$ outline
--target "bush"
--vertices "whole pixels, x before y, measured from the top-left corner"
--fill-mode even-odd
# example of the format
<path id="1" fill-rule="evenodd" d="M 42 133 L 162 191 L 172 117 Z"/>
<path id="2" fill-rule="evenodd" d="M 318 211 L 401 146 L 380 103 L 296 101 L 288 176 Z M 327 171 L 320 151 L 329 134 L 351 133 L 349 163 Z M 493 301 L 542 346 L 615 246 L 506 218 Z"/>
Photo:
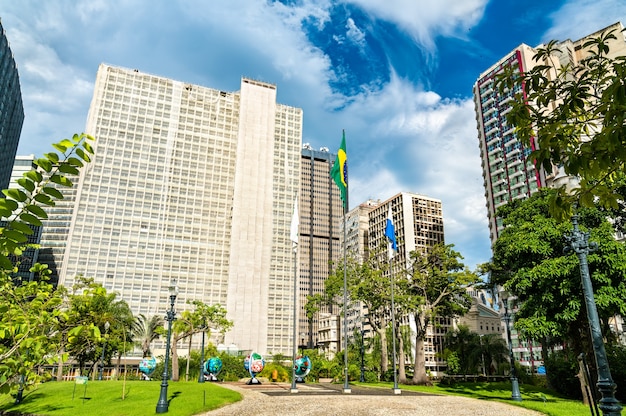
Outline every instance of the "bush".
<path id="1" fill-rule="evenodd" d="M 605 346 L 606 347 L 607 356 L 611 373 L 613 380 L 618 386 L 615 395 L 618 400 L 623 403 L 626 402 L 626 347 L 622 345 Z"/>
<path id="2" fill-rule="evenodd" d="M 569 398 L 581 400 L 582 398 L 581 386 L 577 375 L 579 371 L 579 366 L 577 358 L 572 352 L 566 351 L 557 351 L 550 354 L 545 361 L 546 371 L 548 386 L 555 391 Z"/>

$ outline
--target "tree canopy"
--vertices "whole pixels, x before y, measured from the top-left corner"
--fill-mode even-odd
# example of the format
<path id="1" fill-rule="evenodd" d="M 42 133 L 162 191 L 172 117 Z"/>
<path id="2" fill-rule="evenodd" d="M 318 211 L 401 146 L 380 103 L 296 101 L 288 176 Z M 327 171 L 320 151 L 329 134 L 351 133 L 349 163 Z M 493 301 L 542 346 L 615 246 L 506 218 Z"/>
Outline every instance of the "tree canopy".
<path id="1" fill-rule="evenodd" d="M 519 309 L 516 314 L 516 328 L 530 338 L 537 340 L 567 341 L 579 352 L 584 351 L 580 341 L 588 338 L 587 321 L 581 286 L 579 263 L 575 254 L 564 255 L 566 241 L 564 235 L 572 231 L 571 222 L 560 222 L 548 214 L 550 203 L 557 191 L 543 189 L 525 201 L 516 200 L 500 208 L 497 213 L 503 220 L 505 227 L 494 246 L 491 276 L 491 283 L 501 285 L 519 299 Z M 626 247 L 614 239 L 612 226 L 603 212 L 595 208 L 580 208 L 579 212 L 581 228 L 590 232 L 590 241 L 598 242 L 598 250 L 588 256 L 589 269 L 595 293 L 595 299 L 599 315 L 606 330 L 608 319 L 614 315 L 626 313 Z"/>
<path id="2" fill-rule="evenodd" d="M 610 47 L 621 42 L 613 31 L 601 32 L 584 43 L 578 54 L 586 53 L 586 57 L 577 63 L 569 62 L 567 45 L 552 41 L 537 50 L 534 60 L 539 64 L 522 74 L 511 68 L 506 69 L 497 80 L 501 89 L 513 90 L 515 85 L 522 85 L 521 91 L 516 94 L 511 104 L 513 109 L 506 115 L 508 123 L 515 126 L 518 138 L 526 145 L 534 149 L 529 157 L 551 174 L 560 167 L 565 174 L 579 179 L 579 187 L 572 191 L 563 185 L 551 198 L 551 211 L 561 218 L 569 214 L 574 203 L 589 207 L 599 202 L 603 206 L 616 208 L 620 198 L 615 189 L 619 180 L 626 172 L 626 56 L 611 57 Z"/>

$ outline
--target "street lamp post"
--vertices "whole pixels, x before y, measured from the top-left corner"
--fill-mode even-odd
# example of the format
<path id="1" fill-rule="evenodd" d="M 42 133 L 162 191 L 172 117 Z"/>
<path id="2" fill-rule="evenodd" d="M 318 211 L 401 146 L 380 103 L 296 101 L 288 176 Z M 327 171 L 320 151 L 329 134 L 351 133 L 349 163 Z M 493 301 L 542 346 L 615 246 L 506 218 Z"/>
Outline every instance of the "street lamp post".
<path id="1" fill-rule="evenodd" d="M 166 347 L 164 365 L 164 369 L 162 375 L 162 380 L 159 399 L 156 408 L 156 413 L 164 413 L 168 412 L 168 403 L 167 398 L 169 357 L 170 349 L 170 341 L 172 329 L 172 323 L 175 319 L 174 304 L 178 293 L 178 289 L 176 285 L 176 281 L 173 279 L 169 287 L 170 308 L 166 313 L 165 319 L 168 323 L 168 327 L 166 343 Z"/>
<path id="2" fill-rule="evenodd" d="M 198 382 L 200 383 L 204 383 L 205 379 L 204 374 L 204 360 L 205 338 L 205 334 L 206 324 L 203 324 L 202 331 L 201 353 L 200 364 L 200 372 Z"/>
<path id="3" fill-rule="evenodd" d="M 103 377 L 104 362 L 105 356 L 105 351 L 107 342 L 107 338 L 108 331 L 110 327 L 110 324 L 107 320 L 104 325 L 105 333 L 105 337 L 102 350 L 100 370 L 98 380 L 102 381 Z"/>
<path id="4" fill-rule="evenodd" d="M 572 217 L 573 230 L 571 234 L 564 236 L 567 242 L 565 249 L 566 253 L 573 251 L 576 253 L 579 259 L 579 264 L 582 283 L 594 353 L 596 359 L 598 378 L 597 387 L 600 392 L 602 397 L 599 401 L 599 407 L 605 416 L 616 416 L 621 415 L 621 406 L 615 396 L 616 385 L 612 379 L 602 336 L 597 309 L 595 302 L 587 261 L 587 254 L 596 250 L 598 246 L 596 242 L 589 243 L 589 233 L 580 231 L 578 225 L 578 215 Z"/>
<path id="5" fill-rule="evenodd" d="M 364 352 L 365 348 L 364 343 L 364 332 L 362 325 L 362 321 L 361 323 L 361 335 L 360 356 L 361 363 L 360 368 L 360 382 L 365 382 L 364 371 L 365 373 L 364 358 Z"/>
<path id="6" fill-rule="evenodd" d="M 511 373 L 510 377 L 512 385 L 512 394 L 511 398 L 515 401 L 523 401 L 520 393 L 519 386 L 515 364 L 515 360 L 512 348 L 512 344 L 510 323 L 512 319 L 511 315 L 508 309 L 508 299 L 504 299 L 504 319 L 506 324 L 507 332 L 507 338 L 509 350 L 510 358 L 510 367 L 511 365 L 510 373 Z"/>

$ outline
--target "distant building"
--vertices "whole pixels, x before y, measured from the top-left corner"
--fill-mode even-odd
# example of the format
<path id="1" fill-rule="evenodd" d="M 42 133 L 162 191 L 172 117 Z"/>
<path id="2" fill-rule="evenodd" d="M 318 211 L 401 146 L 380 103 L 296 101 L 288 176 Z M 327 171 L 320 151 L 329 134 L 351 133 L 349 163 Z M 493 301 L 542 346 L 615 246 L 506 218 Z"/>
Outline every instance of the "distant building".
<path id="1" fill-rule="evenodd" d="M 535 48 L 522 44 L 496 62 L 479 76 L 473 87 L 473 91 L 480 151 L 491 240 L 493 244 L 497 239 L 502 227 L 501 220 L 495 215 L 497 208 L 512 200 L 529 198 L 538 188 L 549 186 L 555 181 L 566 180 L 561 173 L 544 171 L 527 158 L 535 144 L 531 142 L 531 147 L 524 146 L 518 139 L 513 126 L 506 123 L 506 114 L 512 109 L 510 104 L 514 94 L 520 92 L 520 85 L 515 91 L 507 90 L 501 93 L 495 85 L 495 77 L 503 72 L 505 68 L 511 68 L 520 73 L 526 72 L 538 65 L 545 63 L 532 60 L 540 45 Z M 613 30 L 617 40 L 609 40 L 610 56 L 614 57 L 626 55 L 626 39 L 621 22 L 606 28 L 575 41 L 567 40 L 558 44 L 562 52 L 558 64 L 563 66 L 572 64 L 576 65 L 589 55 L 589 48 L 584 46 L 585 42 L 597 36 L 602 32 Z"/>
<path id="2" fill-rule="evenodd" d="M 350 254 L 364 260 L 369 256 L 375 256 L 381 264 L 388 262 L 387 239 L 384 234 L 390 206 L 395 230 L 398 249 L 393 261 L 395 272 L 401 272 L 409 260 L 410 252 L 426 253 L 433 246 L 444 242 L 444 229 L 442 207 L 440 200 L 417 194 L 406 192 L 402 192 L 382 202 L 376 201 L 367 201 L 348 213 L 347 228 L 348 241 L 347 246 L 351 248 Z M 437 326 L 429 328 L 424 344 L 426 368 L 430 371 L 438 371 L 445 364 L 437 355 L 443 348 L 443 337 L 452 323 L 449 319 L 441 319 Z M 369 338 L 374 335 L 366 317 L 368 312 L 364 306 L 357 302 L 351 306 L 348 316 L 347 330 L 349 339 L 356 333 L 362 329 Z M 404 324 L 409 326 L 412 331 L 416 330 L 415 324 L 410 317 L 404 317 Z M 408 360 L 414 355 L 414 344 L 406 352 Z M 388 270 L 383 273 L 389 274 Z"/>
<path id="3" fill-rule="evenodd" d="M 127 69 L 101 64 L 98 71 L 86 131 L 96 137 L 94 161 L 82 170 L 59 282 L 70 287 L 78 274 L 93 278 L 109 290 L 119 293 L 135 314 L 162 315 L 169 306 L 168 287 L 172 278 L 177 281 L 179 292 L 175 307 L 178 312 L 193 308 L 187 302 L 195 300 L 224 306 L 235 325 L 220 342 L 239 351 L 291 354 L 293 345 L 294 273 L 290 227 L 295 199 L 301 188 L 302 109 L 276 103 L 276 85 L 242 78 L 239 92 L 226 92 Z M 199 346 L 200 336 L 193 342 Z"/>
<path id="4" fill-rule="evenodd" d="M 542 45 L 535 47 L 521 44 L 480 74 L 473 87 L 473 91 L 480 152 L 482 164 L 486 203 L 488 215 L 491 243 L 495 243 L 503 227 L 502 220 L 496 216 L 496 210 L 512 200 L 528 198 L 541 187 L 559 186 L 570 180 L 562 171 L 557 169 L 547 172 L 527 158 L 536 145 L 534 140 L 528 148 L 518 140 L 514 126 L 507 124 L 506 115 L 512 108 L 510 104 L 515 94 L 521 91 L 520 85 L 515 91 L 507 90 L 500 92 L 496 86 L 495 77 L 509 67 L 518 73 L 527 72 L 536 66 L 546 64 L 533 60 L 534 55 Z M 584 59 L 590 56 L 590 48 L 583 45 L 589 40 L 597 37 L 603 32 L 612 30 L 616 38 L 608 41 L 610 49 L 609 56 L 613 58 L 626 55 L 626 37 L 622 23 L 616 23 L 575 41 L 567 40 L 558 43 L 561 53 L 553 63 L 562 67 L 568 65 L 577 65 Z M 541 347 L 531 340 L 519 339 L 516 332 L 512 330 L 512 342 L 516 360 L 529 367 L 535 367 L 541 355 Z"/>
<path id="5" fill-rule="evenodd" d="M 39 252 L 38 248 L 29 247 L 18 257 L 14 258 L 18 268 L 18 272 L 12 275 L 16 282 L 31 281 L 37 277 L 30 270 L 33 265 L 38 262 Z M 21 188 L 16 181 L 24 176 L 23 174 L 35 168 L 34 162 L 35 158 L 33 154 L 26 156 L 16 156 L 14 161 L 10 164 L 13 168 L 11 172 L 9 184 L 6 188 Z M 42 226 L 38 226 L 28 225 L 33 230 L 33 234 L 27 236 L 27 244 L 40 244 Z M 7 221 L 0 221 L 0 227 L 4 227 Z"/>
<path id="6" fill-rule="evenodd" d="M 301 153 L 301 190 L 299 196 L 299 215 L 300 219 L 298 252 L 299 264 L 299 297 L 298 301 L 299 309 L 299 327 L 297 333 L 297 339 L 307 348 L 314 348 L 319 341 L 318 336 L 318 330 L 320 323 L 318 313 L 310 320 L 306 315 L 305 306 L 307 302 L 307 296 L 313 296 L 324 292 L 325 282 L 331 271 L 331 264 L 341 258 L 342 250 L 340 243 L 340 225 L 343 220 L 343 207 L 339 190 L 331 178 L 329 173 L 336 156 L 325 148 L 318 150 L 313 149 L 309 144 L 304 144 Z M 330 308 L 322 307 L 321 313 L 333 312 Z"/>
<path id="7" fill-rule="evenodd" d="M 8 188 L 14 161 L 16 154 L 24 118 L 24 112 L 18 70 L 5 32 L 0 20 L 0 189 L 4 189 Z"/>

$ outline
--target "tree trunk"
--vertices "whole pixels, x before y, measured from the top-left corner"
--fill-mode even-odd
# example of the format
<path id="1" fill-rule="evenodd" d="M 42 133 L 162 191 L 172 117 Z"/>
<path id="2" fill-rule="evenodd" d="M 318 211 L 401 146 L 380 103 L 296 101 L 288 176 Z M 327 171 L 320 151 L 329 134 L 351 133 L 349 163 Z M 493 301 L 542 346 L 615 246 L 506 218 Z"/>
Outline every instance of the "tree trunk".
<path id="1" fill-rule="evenodd" d="M 175 336 L 171 337 L 173 338 L 171 348 L 172 375 L 172 381 L 179 381 L 179 367 L 177 349 L 177 343 L 180 339 Z"/>
<path id="2" fill-rule="evenodd" d="M 59 355 L 59 359 L 58 363 L 56 379 L 58 381 L 62 381 L 63 379 L 63 370 L 64 364 L 63 359 L 63 355 L 65 352 L 64 348 L 62 348 Z"/>
<path id="3" fill-rule="evenodd" d="M 430 381 L 427 375 L 425 368 L 425 363 L 424 342 L 423 337 L 419 334 L 416 338 L 415 364 L 414 365 L 415 371 L 412 380 L 413 384 L 420 385 L 429 385 Z"/>
<path id="4" fill-rule="evenodd" d="M 382 375 L 386 374 L 389 368 L 388 353 L 387 341 L 386 336 L 386 330 L 383 328 L 377 330 L 380 336 L 381 348 L 381 371 Z"/>
<path id="5" fill-rule="evenodd" d="M 407 379 L 406 377 L 405 360 L 406 362 L 405 356 L 406 357 L 404 349 L 404 340 L 401 334 L 399 337 L 399 331 L 396 330 L 396 336 L 398 344 L 398 383 L 406 384 Z"/>
<path id="6" fill-rule="evenodd" d="M 185 381 L 189 381 L 189 375 L 190 363 L 191 353 L 192 339 L 192 335 L 189 336 L 188 347 L 188 354 L 186 366 Z"/>

